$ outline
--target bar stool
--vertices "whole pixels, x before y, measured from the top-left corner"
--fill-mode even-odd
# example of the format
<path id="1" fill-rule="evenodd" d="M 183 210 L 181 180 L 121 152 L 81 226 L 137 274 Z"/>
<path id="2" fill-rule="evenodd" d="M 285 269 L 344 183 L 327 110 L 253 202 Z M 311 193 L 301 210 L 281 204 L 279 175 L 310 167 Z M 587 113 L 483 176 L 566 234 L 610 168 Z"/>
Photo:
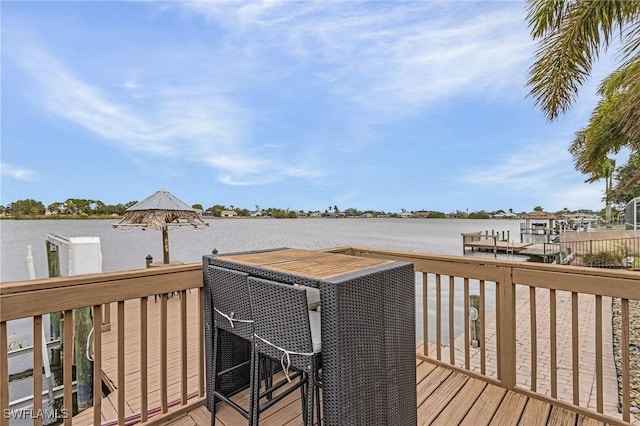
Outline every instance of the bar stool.
<path id="1" fill-rule="evenodd" d="M 306 425 L 314 425 L 314 399 L 318 399 L 316 406 L 318 425 L 321 420 L 320 392 L 321 380 L 319 372 L 321 367 L 321 335 L 320 312 L 308 309 L 306 288 L 288 285 L 249 276 L 248 283 L 255 334 L 254 338 L 255 350 L 258 354 L 267 356 L 273 359 L 279 359 L 285 376 L 289 379 L 289 369 L 303 373 L 306 385 L 306 397 L 303 397 L 303 415 Z M 253 420 L 254 425 L 258 425 L 259 413 L 254 406 Z M 254 356 L 254 367 L 258 374 L 261 369 Z M 256 382 L 259 375 L 254 373 L 254 398 L 257 387 Z"/>
<path id="2" fill-rule="evenodd" d="M 212 424 L 215 424 L 216 402 L 222 401 L 228 404 L 246 418 L 251 425 L 254 405 L 259 412 L 264 410 L 293 391 L 289 389 L 276 398 L 272 398 L 273 391 L 284 385 L 285 380 L 273 385 L 273 364 L 268 358 L 255 353 L 253 344 L 254 334 L 254 324 L 251 311 L 247 280 L 248 274 L 215 266 L 207 265 L 204 269 L 204 278 L 210 291 L 211 305 L 211 315 L 213 319 L 213 341 L 212 360 L 207 388 L 209 406 L 212 417 Z M 250 391 L 249 409 L 245 409 L 232 400 L 232 396 L 253 384 L 254 368 L 254 357 L 256 364 L 263 366 L 261 376 L 256 376 L 256 392 Z M 265 392 L 260 393 L 261 378 L 265 381 Z M 259 400 L 266 396 L 268 401 L 260 405 Z"/>

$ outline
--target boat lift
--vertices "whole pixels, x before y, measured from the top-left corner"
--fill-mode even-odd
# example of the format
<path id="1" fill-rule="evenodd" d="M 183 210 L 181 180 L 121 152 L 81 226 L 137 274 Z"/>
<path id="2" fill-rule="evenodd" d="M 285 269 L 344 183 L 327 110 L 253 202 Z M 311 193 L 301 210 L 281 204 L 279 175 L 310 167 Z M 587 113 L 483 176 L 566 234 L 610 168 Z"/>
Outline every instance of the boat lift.
<path id="1" fill-rule="evenodd" d="M 55 234 L 47 234 L 47 246 L 56 251 L 61 247 L 68 249 L 69 275 L 76 275 L 102 272 L 102 256 L 99 237 L 66 237 Z M 51 402 L 62 396 L 63 386 L 53 386 L 49 354 L 49 350 L 62 347 L 59 336 L 55 336 L 47 343 L 45 336 L 44 323 L 43 325 L 42 334 L 42 356 L 48 390 L 42 393 Z M 15 410 L 25 409 L 33 406 L 33 396 L 27 396 L 9 402 L 9 410 Z M 32 253 L 32 248 L 29 244 L 27 248 L 27 262 L 30 280 L 36 279 L 35 271 Z M 33 346 L 8 351 L 8 357 L 12 358 L 33 353 Z M 75 380 L 72 384 L 72 392 L 77 393 L 78 384 Z M 87 342 L 87 349 L 91 334 L 90 332 Z M 85 388 L 86 384 L 80 386 Z M 83 389 L 84 393 L 88 390 Z"/>

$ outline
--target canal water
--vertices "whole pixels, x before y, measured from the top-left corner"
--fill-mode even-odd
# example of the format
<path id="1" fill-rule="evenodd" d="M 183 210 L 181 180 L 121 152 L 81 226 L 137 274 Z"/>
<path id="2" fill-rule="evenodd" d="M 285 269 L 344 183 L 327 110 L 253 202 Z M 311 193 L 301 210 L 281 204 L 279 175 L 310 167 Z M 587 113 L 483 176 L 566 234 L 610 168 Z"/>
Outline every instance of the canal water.
<path id="1" fill-rule="evenodd" d="M 462 255 L 462 233 L 495 230 L 509 235 L 509 240 L 519 242 L 520 221 L 514 220 L 416 219 L 377 218 L 361 219 L 277 219 L 257 218 L 253 219 L 208 219 L 209 227 L 197 230 L 187 227 L 173 229 L 169 233 L 171 259 L 186 262 L 200 262 L 203 255 L 210 254 L 215 248 L 220 253 L 287 247 L 314 249 L 343 246 L 357 246 L 438 254 Z M 36 278 L 46 278 L 48 274 L 45 245 L 46 234 L 58 234 L 66 237 L 85 236 L 100 236 L 103 261 L 103 272 L 144 268 L 146 256 L 151 255 L 156 262 L 162 260 L 162 240 L 160 231 L 135 229 L 125 230 L 112 228 L 113 220 L 0 220 L 0 282 L 28 280 L 27 247 L 32 247 Z M 8 326 L 9 340 L 14 345 L 31 345 L 32 320 L 27 318 L 10 322 Z M 32 394 L 32 379 L 28 376 L 11 381 L 10 400 Z M 416 274 L 416 339 L 422 339 L 422 274 Z M 11 375 L 20 375 L 32 368 L 32 358 L 28 355 L 10 360 L 9 370 Z M 430 276 L 429 289 L 430 323 L 429 340 L 435 339 L 435 283 Z M 462 315 L 463 310 L 462 287 L 458 284 L 455 298 L 456 336 L 463 332 Z M 61 268 L 63 276 L 68 274 L 68 259 L 61 250 Z M 494 258 L 493 253 L 467 251 L 467 255 Z M 487 300 L 491 305 L 494 299 L 493 286 L 487 285 Z M 448 324 L 448 307 L 443 303 L 442 324 Z M 442 300 L 448 300 L 448 281 L 442 284 Z M 448 344 L 448 329 L 443 330 L 443 343 Z M 45 331 L 49 338 L 48 318 L 44 317 Z M 477 283 L 471 282 L 471 293 L 477 293 Z M 520 260 L 525 258 L 510 256 L 509 258 Z"/>

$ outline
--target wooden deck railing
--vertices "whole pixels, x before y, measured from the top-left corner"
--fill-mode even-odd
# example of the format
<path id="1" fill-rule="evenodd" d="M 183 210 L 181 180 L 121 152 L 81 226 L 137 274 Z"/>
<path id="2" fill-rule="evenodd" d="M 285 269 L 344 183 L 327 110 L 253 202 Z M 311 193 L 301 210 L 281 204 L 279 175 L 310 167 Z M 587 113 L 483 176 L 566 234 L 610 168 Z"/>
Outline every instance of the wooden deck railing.
<path id="1" fill-rule="evenodd" d="M 640 275 L 636 272 L 426 254 L 353 247 L 326 250 L 354 255 L 413 262 L 416 272 L 424 342 L 433 341 L 417 357 L 532 397 L 549 401 L 575 412 L 591 415 L 609 424 L 624 424 L 630 421 L 630 359 L 629 304 L 640 300 Z M 93 310 L 94 332 L 94 377 L 99 378 L 105 366 L 101 352 L 106 340 L 115 337 L 117 349 L 117 402 L 114 406 L 118 424 L 125 424 L 133 417 L 149 424 L 158 423 L 204 402 L 205 376 L 203 362 L 202 272 L 200 263 L 170 267 L 0 284 L 0 414 L 9 408 L 7 321 L 33 317 L 34 353 L 41 351 L 40 337 L 43 314 L 64 311 L 64 348 L 72 347 L 73 309 L 90 306 Z M 609 416 L 604 408 L 609 403 L 617 404 L 618 396 L 604 389 L 603 359 L 611 344 L 606 332 L 612 330 L 605 309 L 612 298 L 620 305 L 619 327 L 622 413 L 621 419 Z M 467 301 L 472 293 L 478 293 L 480 329 L 477 349 L 470 346 L 469 307 Z M 64 390 L 63 408 L 72 412 L 72 357 L 65 357 L 63 362 Z M 126 364 L 131 357 L 139 359 L 139 391 L 129 392 L 125 384 Z M 180 292 L 180 303 L 172 300 L 170 304 L 180 318 L 180 330 L 167 330 L 167 293 Z M 590 369 L 595 371 L 596 400 L 592 406 L 581 391 L 581 383 Z M 102 332 L 103 305 L 114 309 L 116 326 L 109 332 Z M 42 408 L 41 375 L 34 374 L 34 412 Z M 188 380 L 187 356 L 197 350 L 197 380 Z M 100 398 L 94 398 L 93 424 L 101 424 L 105 420 Z M 197 311 L 198 331 L 188 336 L 186 315 Z M 159 346 L 159 360 L 147 363 L 151 337 Z M 134 354 L 124 342 L 130 334 L 141 344 Z M 169 389 L 178 386 L 178 408 L 171 408 Z M 135 415 L 127 414 L 125 403 L 134 400 L 139 410 Z M 179 386 L 168 382 L 167 369 L 180 375 Z M 159 324 L 148 324 L 151 307 L 159 312 Z M 591 342 L 581 338 L 587 323 L 592 332 Z M 159 303 L 148 306 L 149 296 L 164 294 Z M 129 318 L 125 306 L 136 306 L 136 318 Z M 101 395 L 101 380 L 94 380 L 94 395 Z M 151 398 L 160 402 L 156 412 L 148 405 Z M 37 355 L 34 359 L 34 371 L 42 371 Z M 585 345 L 593 349 L 593 357 L 581 351 Z M 0 416 L 0 425 L 8 424 L 7 416 Z M 594 311 L 582 308 L 586 299 Z M 41 424 L 41 418 L 34 418 L 34 424 Z M 570 397 L 565 397 L 567 381 Z M 69 416 L 63 423 L 72 424 Z M 197 303 L 187 305 L 194 297 Z"/>
<path id="2" fill-rule="evenodd" d="M 613 330 L 620 352 L 618 363 L 620 382 L 621 420 L 630 422 L 630 344 L 640 347 L 640 342 L 630 342 L 629 323 L 629 304 L 640 300 L 640 273 L 636 272 L 453 256 L 446 256 L 353 247 L 331 250 L 347 254 L 391 260 L 400 260 L 414 263 L 422 295 L 421 302 L 423 339 L 426 343 L 435 339 L 435 345 L 424 345 L 424 351 L 419 358 L 452 368 L 520 393 L 560 405 L 575 412 L 592 415 L 609 424 L 621 424 L 620 419 L 606 414 L 605 403 L 618 406 L 618 392 L 604 389 L 603 357 L 613 349 L 611 339 L 605 341 L 602 334 L 611 335 L 611 319 L 603 320 L 603 300 L 610 304 L 612 299 L 621 307 L 617 327 Z M 479 349 L 470 346 L 469 307 L 470 289 L 479 294 Z M 595 385 L 595 402 L 583 390 L 589 389 Z M 594 376 L 595 384 L 585 383 L 587 374 Z M 456 339 L 456 330 L 463 329 L 463 337 Z M 463 313 L 451 315 L 457 309 Z M 455 300 L 461 292 L 463 299 Z M 435 336 L 429 333 L 435 328 Z M 584 339 L 585 332 L 591 336 Z"/>
<path id="3" fill-rule="evenodd" d="M 93 307 L 93 395 L 102 395 L 103 349 L 103 308 L 109 313 L 113 304 L 117 313 L 116 341 L 117 349 L 117 424 L 122 425 L 134 418 L 150 424 L 161 422 L 204 401 L 205 377 L 203 360 L 204 346 L 203 338 L 202 289 L 201 263 L 185 265 L 153 268 L 121 272 L 7 283 L 0 283 L 0 405 L 0 425 L 7 425 L 12 412 L 9 408 L 9 390 L 7 325 L 9 321 L 24 318 L 33 318 L 33 354 L 40 354 L 42 349 L 41 328 L 44 315 L 54 312 L 64 312 L 63 345 L 66 354 L 72 354 L 74 308 Z M 65 425 L 72 424 L 72 356 L 64 356 L 62 363 L 64 392 L 62 416 Z M 178 292 L 180 299 L 178 311 L 180 328 L 176 341 L 169 341 L 167 326 L 167 293 Z M 180 359 L 169 367 L 180 372 L 179 408 L 169 412 L 168 358 L 173 358 L 176 351 Z M 35 425 L 42 424 L 43 416 L 38 414 L 47 412 L 42 403 L 42 374 L 33 374 L 33 411 L 27 412 Z M 135 390 L 136 395 L 128 395 L 125 383 L 125 364 L 133 359 L 139 369 L 139 389 Z M 187 342 L 187 309 L 198 314 L 199 331 L 193 332 L 198 344 L 194 347 Z M 162 295 L 159 300 L 160 324 L 148 324 L 148 298 L 154 295 Z M 197 351 L 197 384 L 189 383 L 187 375 L 187 358 L 189 349 Z M 154 341 L 159 341 L 159 348 L 152 349 L 159 352 L 159 366 L 148 363 L 150 348 L 147 344 L 152 330 Z M 100 425 L 104 422 L 101 397 L 94 397 L 92 424 Z M 139 305 L 139 318 L 125 318 L 125 303 Z M 135 398 L 139 413 L 126 416 L 125 404 L 130 404 Z M 131 354 L 131 348 L 125 347 L 125 338 L 132 338 L 140 352 Z M 33 356 L 34 372 L 42 371 L 42 362 L 40 356 Z M 197 294 L 190 295 L 194 306 L 187 307 L 187 290 L 196 289 Z M 159 409 L 149 406 L 149 398 L 160 399 Z M 157 414 L 152 419 L 148 413 Z"/>

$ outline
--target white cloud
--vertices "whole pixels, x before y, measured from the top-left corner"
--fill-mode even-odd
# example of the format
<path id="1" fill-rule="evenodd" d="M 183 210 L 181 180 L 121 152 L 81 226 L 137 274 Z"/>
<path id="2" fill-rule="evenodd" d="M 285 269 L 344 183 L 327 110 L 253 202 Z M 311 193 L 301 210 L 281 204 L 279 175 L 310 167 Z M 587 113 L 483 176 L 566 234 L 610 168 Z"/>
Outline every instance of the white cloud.
<path id="1" fill-rule="evenodd" d="M 562 143 L 547 142 L 543 143 L 530 144 L 519 152 L 501 158 L 498 163 L 491 161 L 484 162 L 482 167 L 476 167 L 471 169 L 461 178 L 461 182 L 481 190 L 485 189 L 491 192 L 500 192 L 513 194 L 525 194 L 549 211 L 557 211 L 566 207 L 570 209 L 585 208 L 598 209 L 602 208 L 603 184 L 598 183 L 588 184 L 584 183 L 585 177 L 573 168 L 572 158 Z"/>
<path id="2" fill-rule="evenodd" d="M 222 95 L 214 87 L 196 84 L 176 89 L 153 90 L 141 84 L 142 77 L 139 70 L 119 85 L 129 92 L 135 92 L 134 98 L 144 97 L 145 101 L 140 105 L 128 99 L 124 99 L 80 78 L 66 66 L 39 47 L 33 45 L 23 51 L 17 60 L 29 72 L 39 88 L 38 98 L 42 101 L 42 107 L 108 141 L 111 145 L 137 156 L 143 154 L 158 158 L 182 159 L 191 163 L 198 163 L 210 166 L 221 173 L 220 181 L 231 184 L 240 181 L 255 182 L 270 182 L 286 176 L 307 177 L 299 168 L 282 168 L 275 165 L 282 161 L 277 157 L 267 158 L 245 142 L 243 129 L 251 120 L 250 114 Z M 266 179 L 262 176 L 275 169 L 280 171 Z M 273 145 L 266 145 L 259 150 L 269 149 Z"/>
<path id="3" fill-rule="evenodd" d="M 28 181 L 34 179 L 36 175 L 34 171 L 29 169 L 20 167 L 5 163 L 0 163 L 0 175 L 10 177 L 19 180 L 23 180 Z"/>
<path id="4" fill-rule="evenodd" d="M 570 210 L 581 209 L 585 208 L 595 210 L 601 210 L 604 206 L 604 202 L 602 201 L 604 188 L 604 182 L 599 183 L 598 182 L 590 184 L 580 183 L 558 187 L 549 192 L 546 203 L 550 204 L 544 206 L 546 210 L 553 211 L 559 211 L 566 207 Z"/>
<path id="5" fill-rule="evenodd" d="M 221 23 L 230 31 L 230 42 L 252 52 L 275 49 L 293 60 L 295 65 L 313 67 L 315 76 L 339 96 L 371 111 L 385 113 L 406 113 L 450 96 L 478 93 L 494 96 L 521 96 L 526 69 L 532 57 L 533 45 L 526 28 L 523 4 L 517 3 L 497 9 L 471 3 L 387 2 L 272 2 L 233 3 L 186 2 L 179 5 Z M 520 89 L 514 92 L 504 89 L 516 87 Z"/>
<path id="6" fill-rule="evenodd" d="M 552 186 L 564 173 L 566 176 L 566 170 L 571 170 L 571 157 L 561 143 L 537 145 L 530 146 L 505 158 L 501 158 L 497 164 L 492 161 L 483 162 L 482 166 L 477 166 L 470 169 L 468 173 L 461 177 L 461 182 L 487 186 L 504 186 L 524 189 L 542 188 Z"/>

